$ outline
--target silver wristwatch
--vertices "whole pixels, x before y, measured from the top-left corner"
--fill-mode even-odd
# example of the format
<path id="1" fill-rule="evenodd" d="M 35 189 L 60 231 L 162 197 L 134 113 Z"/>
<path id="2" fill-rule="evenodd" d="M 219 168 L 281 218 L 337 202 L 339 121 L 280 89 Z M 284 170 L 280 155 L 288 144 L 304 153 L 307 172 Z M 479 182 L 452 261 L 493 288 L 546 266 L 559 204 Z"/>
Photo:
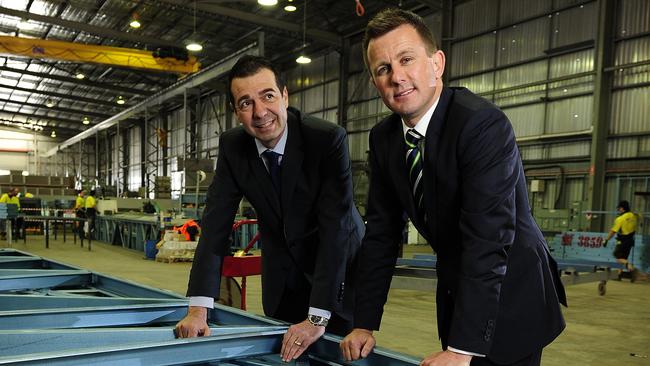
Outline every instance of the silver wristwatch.
<path id="1" fill-rule="evenodd" d="M 309 314 L 307 318 L 308 321 L 314 326 L 327 326 L 328 322 L 329 319 L 326 318 L 321 316 Z"/>

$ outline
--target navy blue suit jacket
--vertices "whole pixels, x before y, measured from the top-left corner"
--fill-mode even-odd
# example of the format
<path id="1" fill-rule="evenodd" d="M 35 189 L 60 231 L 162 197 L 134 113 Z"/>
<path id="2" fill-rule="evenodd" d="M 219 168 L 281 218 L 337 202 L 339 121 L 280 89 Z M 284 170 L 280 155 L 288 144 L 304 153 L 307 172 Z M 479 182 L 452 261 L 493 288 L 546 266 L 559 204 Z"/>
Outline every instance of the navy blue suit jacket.
<path id="1" fill-rule="evenodd" d="M 355 327 L 378 329 L 391 279 L 405 222 L 403 216 L 404 211 L 436 252 L 438 284 L 436 297 L 439 335 L 444 346 L 487 355 L 494 361 L 511 363 L 542 348 L 553 340 L 565 328 L 558 301 L 567 302 L 556 266 L 550 255 L 543 237 L 530 212 L 523 169 L 513 130 L 506 116 L 494 105 L 463 88 L 444 88 L 426 134 L 423 170 L 426 222 L 417 216 L 406 172 L 405 154 L 406 148 L 400 116 L 393 114 L 374 127 L 370 134 L 370 162 L 371 174 L 366 233 L 362 247 L 355 315 Z"/>
<path id="2" fill-rule="evenodd" d="M 265 314 L 272 316 L 276 313 L 285 289 L 306 281 L 311 289 L 308 301 L 310 306 L 334 312 L 346 319 L 351 320 L 354 296 L 352 282 L 345 280 L 350 276 L 364 231 L 364 224 L 353 202 L 351 170 L 345 129 L 327 121 L 302 115 L 297 109 L 288 108 L 288 135 L 281 167 L 281 197 L 275 192 L 270 177 L 258 152 L 253 138 L 240 126 L 227 131 L 220 137 L 219 152 L 214 180 L 208 190 L 206 208 L 201 221 L 202 232 L 191 270 L 187 296 L 218 297 L 222 258 L 229 253 L 231 228 L 241 197 L 245 196 L 255 209 L 258 219 L 262 256 L 262 297 Z M 294 309 L 306 315 L 308 309 Z M 304 275 L 303 281 L 294 277 Z"/>

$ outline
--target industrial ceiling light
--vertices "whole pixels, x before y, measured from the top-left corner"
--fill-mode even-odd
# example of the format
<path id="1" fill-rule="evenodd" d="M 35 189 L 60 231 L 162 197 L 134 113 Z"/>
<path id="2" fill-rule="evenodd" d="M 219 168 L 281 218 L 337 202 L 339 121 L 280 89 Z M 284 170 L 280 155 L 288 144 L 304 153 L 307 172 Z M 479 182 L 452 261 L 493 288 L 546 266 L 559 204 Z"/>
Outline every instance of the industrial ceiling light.
<path id="1" fill-rule="evenodd" d="M 137 12 L 133 12 L 129 24 L 129 26 L 135 29 L 137 29 L 141 27 L 141 24 L 139 20 L 139 16 Z"/>
<path id="2" fill-rule="evenodd" d="M 302 50 L 304 53 L 304 50 L 306 46 L 306 24 L 307 4 L 307 0 L 304 1 L 303 10 L 303 37 Z M 307 64 L 311 62 L 311 59 L 307 56 L 303 54 L 302 54 L 295 60 L 299 64 Z"/>
<path id="3" fill-rule="evenodd" d="M 84 74 L 80 72 L 79 72 L 75 75 L 75 79 L 76 78 L 80 80 L 84 79 L 85 78 L 85 74 Z"/>
<path id="4" fill-rule="evenodd" d="M 300 64 L 309 64 L 311 62 L 311 58 L 308 57 L 303 55 L 300 55 L 296 60 L 297 63 Z"/>
<path id="5" fill-rule="evenodd" d="M 21 30 L 32 30 L 36 28 L 36 24 L 34 23 L 29 22 L 27 19 L 23 19 L 16 24 L 16 27 Z"/>
<path id="6" fill-rule="evenodd" d="M 89 117 L 84 117 L 82 122 L 84 125 L 88 125 L 90 122 L 88 118 Z"/>
<path id="7" fill-rule="evenodd" d="M 284 10 L 288 12 L 293 12 L 297 10 L 297 7 L 292 4 L 293 2 L 293 0 L 288 0 L 288 4 L 284 7 Z"/>
<path id="8" fill-rule="evenodd" d="M 51 135 L 49 135 L 53 138 L 57 137 L 56 136 L 56 134 L 55 130 L 52 130 Z"/>
<path id="9" fill-rule="evenodd" d="M 117 104 L 120 105 L 121 105 L 125 104 L 125 100 L 122 96 L 118 96 L 117 100 L 116 101 Z"/>
<path id="10" fill-rule="evenodd" d="M 21 174 L 23 175 L 21 176 L 29 176 L 29 171 L 25 170 L 23 170 Z"/>
<path id="11" fill-rule="evenodd" d="M 257 3 L 263 6 L 273 6 L 277 4 L 278 3 L 277 0 L 258 0 Z"/>
<path id="12" fill-rule="evenodd" d="M 196 52 L 201 51 L 203 48 L 201 44 L 196 41 L 196 12 L 197 4 L 196 0 L 194 2 L 193 27 L 193 33 L 188 44 L 186 45 L 186 49 L 189 51 Z"/>
<path id="13" fill-rule="evenodd" d="M 200 51 L 203 49 L 202 45 L 194 41 L 191 41 L 190 43 L 186 45 L 186 49 L 189 51 L 196 52 Z"/>
<path id="14" fill-rule="evenodd" d="M 52 99 L 48 99 L 46 102 L 46 106 L 49 108 L 55 107 L 53 106 L 55 105 Z"/>

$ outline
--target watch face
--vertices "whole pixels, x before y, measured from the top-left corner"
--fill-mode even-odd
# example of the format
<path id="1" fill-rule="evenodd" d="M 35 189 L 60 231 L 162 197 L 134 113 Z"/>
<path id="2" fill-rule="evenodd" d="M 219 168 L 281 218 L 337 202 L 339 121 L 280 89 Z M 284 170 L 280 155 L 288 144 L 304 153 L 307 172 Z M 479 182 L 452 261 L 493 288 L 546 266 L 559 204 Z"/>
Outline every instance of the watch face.
<path id="1" fill-rule="evenodd" d="M 308 318 L 309 322 L 313 325 L 318 326 L 326 326 L 328 322 L 328 319 L 325 318 L 320 316 L 314 315 L 309 315 Z"/>

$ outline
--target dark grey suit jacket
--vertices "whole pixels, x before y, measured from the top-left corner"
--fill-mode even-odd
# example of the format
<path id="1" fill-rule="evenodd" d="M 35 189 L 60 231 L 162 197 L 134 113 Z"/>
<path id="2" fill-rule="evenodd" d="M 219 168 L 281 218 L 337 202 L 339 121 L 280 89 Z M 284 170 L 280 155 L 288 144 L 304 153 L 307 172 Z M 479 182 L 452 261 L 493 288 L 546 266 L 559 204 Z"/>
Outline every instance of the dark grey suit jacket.
<path id="1" fill-rule="evenodd" d="M 366 234 L 362 247 L 354 326 L 378 330 L 404 224 L 403 212 L 407 213 L 419 231 L 428 241 L 437 254 L 438 289 L 437 294 L 438 331 L 444 347 L 450 345 L 458 349 L 487 355 L 496 362 L 510 363 L 539 350 L 554 339 L 565 328 L 558 301 L 567 302 L 555 263 L 551 257 L 544 239 L 530 212 L 523 169 L 513 130 L 507 118 L 497 107 L 463 88 L 444 88 L 426 134 L 423 170 L 426 221 L 417 216 L 406 172 L 405 154 L 406 148 L 400 116 L 393 114 L 373 128 L 370 137 L 370 157 L 371 175 Z"/>
<path id="2" fill-rule="evenodd" d="M 273 187 L 270 176 L 258 154 L 254 140 L 242 127 L 233 128 L 221 136 L 215 177 L 208 191 L 206 208 L 201 223 L 202 232 L 191 271 L 187 296 L 218 297 L 222 258 L 229 253 L 231 226 L 241 198 L 245 196 L 256 210 L 261 236 L 262 264 L 262 292 L 264 312 L 273 317 L 282 298 L 284 289 L 297 282 L 294 276 L 303 275 L 311 287 L 310 306 L 334 312 L 346 319 L 351 319 L 354 296 L 351 282 L 345 280 L 351 272 L 364 231 L 364 225 L 352 199 L 351 167 L 345 130 L 339 126 L 316 118 L 303 116 L 297 109 L 288 108 L 288 135 L 281 166 L 281 201 Z M 307 309 L 295 309 L 305 313 Z"/>

